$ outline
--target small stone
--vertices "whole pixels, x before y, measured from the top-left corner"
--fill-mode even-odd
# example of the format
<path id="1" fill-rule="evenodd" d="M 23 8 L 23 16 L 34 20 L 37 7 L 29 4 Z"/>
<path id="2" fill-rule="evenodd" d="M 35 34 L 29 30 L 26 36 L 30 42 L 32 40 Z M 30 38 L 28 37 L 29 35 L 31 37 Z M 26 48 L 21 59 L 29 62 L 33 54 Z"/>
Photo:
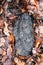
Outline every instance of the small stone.
<path id="1" fill-rule="evenodd" d="M 31 17 L 27 14 L 29 13 L 25 13 L 21 15 L 20 19 L 17 19 L 14 26 L 14 32 L 13 33 L 15 37 L 16 42 L 15 43 L 15 47 L 17 51 L 16 53 L 17 55 L 20 54 L 18 55 L 28 56 L 29 55 L 31 50 L 33 47 L 34 38 L 32 32 L 33 32 L 32 23 Z"/>

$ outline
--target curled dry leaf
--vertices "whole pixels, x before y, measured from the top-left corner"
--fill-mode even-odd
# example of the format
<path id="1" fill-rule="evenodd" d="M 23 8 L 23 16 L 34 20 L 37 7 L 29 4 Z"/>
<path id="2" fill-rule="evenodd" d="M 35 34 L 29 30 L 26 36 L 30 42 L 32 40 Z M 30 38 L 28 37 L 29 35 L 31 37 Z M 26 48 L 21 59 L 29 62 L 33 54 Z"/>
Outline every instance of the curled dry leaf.
<path id="1" fill-rule="evenodd" d="M 42 20 L 43 14 L 42 16 L 43 12 L 43 0 L 30 0 L 30 5 L 27 5 L 28 12 L 32 14 L 31 12 L 33 12 L 33 16 L 34 14 L 36 18 L 39 17 L 39 20 L 41 18 Z M 37 13 L 39 16 L 36 17 Z M 29 3 L 28 2 L 28 4 L 29 4 Z"/>
<path id="2" fill-rule="evenodd" d="M 19 59 L 20 58 L 15 57 L 14 60 L 17 65 L 25 65 L 27 64 Z"/>

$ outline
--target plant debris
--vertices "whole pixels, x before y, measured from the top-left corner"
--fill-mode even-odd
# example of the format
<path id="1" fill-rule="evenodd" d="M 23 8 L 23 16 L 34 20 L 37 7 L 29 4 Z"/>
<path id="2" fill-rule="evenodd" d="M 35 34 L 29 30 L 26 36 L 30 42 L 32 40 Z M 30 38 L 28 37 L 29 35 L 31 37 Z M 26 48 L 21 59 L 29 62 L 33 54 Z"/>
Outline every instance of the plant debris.
<path id="1" fill-rule="evenodd" d="M 43 65 L 43 0 L 0 0 L 0 65 Z M 31 55 L 26 56 L 18 55 L 17 57 L 15 46 L 15 35 L 13 35 L 14 28 L 15 20 L 20 18 L 21 14 L 25 13 L 26 11 L 30 17 L 32 17 L 33 28 L 34 40 L 34 45 L 32 50 L 30 54 Z"/>

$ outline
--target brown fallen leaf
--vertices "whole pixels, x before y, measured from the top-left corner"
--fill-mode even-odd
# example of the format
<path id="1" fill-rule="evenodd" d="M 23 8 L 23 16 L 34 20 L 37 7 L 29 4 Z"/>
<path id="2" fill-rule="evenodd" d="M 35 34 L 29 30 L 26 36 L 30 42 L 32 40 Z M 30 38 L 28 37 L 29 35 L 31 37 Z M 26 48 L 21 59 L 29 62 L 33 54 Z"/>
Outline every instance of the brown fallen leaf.
<path id="1" fill-rule="evenodd" d="M 20 60 L 19 58 L 15 57 L 14 60 L 17 65 L 26 65 L 26 63 L 25 62 Z"/>

